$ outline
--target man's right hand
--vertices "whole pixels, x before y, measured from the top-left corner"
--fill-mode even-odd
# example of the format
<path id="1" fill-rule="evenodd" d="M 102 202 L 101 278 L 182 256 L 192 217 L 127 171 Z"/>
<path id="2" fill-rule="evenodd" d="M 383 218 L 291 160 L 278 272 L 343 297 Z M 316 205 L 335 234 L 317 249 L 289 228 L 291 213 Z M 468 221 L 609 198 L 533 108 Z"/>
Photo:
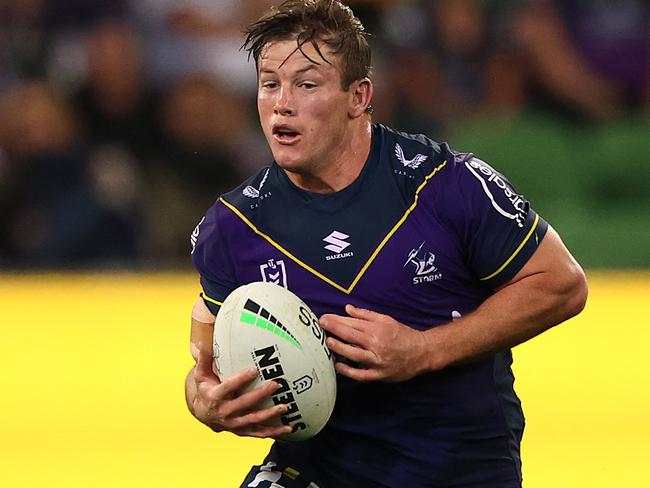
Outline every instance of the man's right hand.
<path id="1" fill-rule="evenodd" d="M 244 388 L 255 380 L 258 374 L 255 368 L 244 370 L 222 382 L 214 372 L 212 355 L 207 350 L 199 350 L 196 366 L 190 371 L 187 381 L 187 399 L 190 410 L 196 418 L 216 432 L 229 431 L 237 435 L 263 438 L 280 436 L 291 432 L 291 427 L 283 425 L 277 426 L 266 425 L 287 411 L 287 406 L 283 404 L 263 409 L 256 409 L 259 404 L 270 397 L 281 385 L 271 381 L 245 393 L 240 393 Z"/>

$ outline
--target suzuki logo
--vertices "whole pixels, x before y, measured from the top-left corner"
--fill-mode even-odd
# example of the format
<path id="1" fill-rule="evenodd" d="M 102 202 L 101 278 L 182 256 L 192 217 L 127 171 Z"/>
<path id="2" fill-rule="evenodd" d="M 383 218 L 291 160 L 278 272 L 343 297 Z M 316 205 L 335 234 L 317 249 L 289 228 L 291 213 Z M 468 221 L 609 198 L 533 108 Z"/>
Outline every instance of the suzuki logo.
<path id="1" fill-rule="evenodd" d="M 322 240 L 329 244 L 323 247 L 328 250 L 329 250 L 335 253 L 341 253 L 345 249 L 350 246 L 350 243 L 344 241 L 349 237 L 349 235 L 339 232 L 335 230 Z"/>

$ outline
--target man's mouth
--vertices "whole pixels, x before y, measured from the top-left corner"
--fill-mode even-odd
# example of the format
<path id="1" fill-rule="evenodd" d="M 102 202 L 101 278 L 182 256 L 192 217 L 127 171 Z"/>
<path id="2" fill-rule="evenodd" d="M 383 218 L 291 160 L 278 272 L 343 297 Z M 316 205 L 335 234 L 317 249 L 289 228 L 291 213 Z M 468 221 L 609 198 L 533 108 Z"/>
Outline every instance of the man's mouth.
<path id="1" fill-rule="evenodd" d="M 283 144 L 290 144 L 296 141 L 300 134 L 298 131 L 291 127 L 286 125 L 277 125 L 273 127 L 272 132 L 275 139 L 279 142 Z"/>

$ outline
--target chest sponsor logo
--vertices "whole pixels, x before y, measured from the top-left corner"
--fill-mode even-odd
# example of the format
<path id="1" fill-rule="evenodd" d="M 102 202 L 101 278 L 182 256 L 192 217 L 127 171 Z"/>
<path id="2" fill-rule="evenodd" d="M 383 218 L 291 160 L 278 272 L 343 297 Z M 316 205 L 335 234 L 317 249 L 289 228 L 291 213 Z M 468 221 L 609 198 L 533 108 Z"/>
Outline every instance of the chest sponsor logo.
<path id="1" fill-rule="evenodd" d="M 442 278 L 442 274 L 435 265 L 435 256 L 432 252 L 424 251 L 423 248 L 425 241 L 423 241 L 420 246 L 411 250 L 403 267 L 407 267 L 410 263 L 414 268 L 415 276 L 412 278 L 413 284 L 418 284 L 435 281 Z"/>
<path id="2" fill-rule="evenodd" d="M 251 209 L 257 208 L 260 204 L 258 202 L 272 196 L 272 194 L 270 191 L 266 192 L 262 192 L 263 187 L 269 175 L 270 167 L 266 171 L 258 188 L 251 185 L 245 187 L 242 192 L 243 195 L 251 199 L 255 199 L 256 203 L 250 205 Z"/>
<path id="3" fill-rule="evenodd" d="M 283 260 L 278 260 L 270 259 L 265 263 L 260 266 L 260 270 L 263 281 L 276 284 L 288 289 L 287 282 L 287 277 L 285 264 Z"/>
<path id="4" fill-rule="evenodd" d="M 399 162 L 406 168 L 417 169 L 422 163 L 428 159 L 428 156 L 423 154 L 418 153 L 411 159 L 407 159 L 403 150 L 399 143 L 395 143 L 395 155 Z"/>
<path id="5" fill-rule="evenodd" d="M 196 244 L 199 236 L 200 230 L 200 225 L 204 222 L 205 218 L 205 216 L 204 216 L 197 225 L 192 232 L 190 238 L 191 250 L 191 254 L 193 254 L 195 250 Z"/>
<path id="6" fill-rule="evenodd" d="M 335 254 L 327 255 L 325 259 L 329 261 L 330 260 L 341 259 L 351 257 L 354 255 L 352 251 L 342 252 L 352 244 L 346 241 L 350 236 L 341 232 L 334 230 L 322 240 L 328 244 L 324 246 L 325 249 L 333 252 Z"/>
<path id="7" fill-rule="evenodd" d="M 523 228 L 528 212 L 528 203 L 523 197 L 516 193 L 505 179 L 486 163 L 477 158 L 473 158 L 469 161 L 465 162 L 466 167 L 479 181 L 485 194 L 489 199 L 494 209 L 503 216 L 516 222 L 518 227 Z M 502 205 L 498 203 L 494 193 L 502 193 L 506 198 L 509 203 Z"/>

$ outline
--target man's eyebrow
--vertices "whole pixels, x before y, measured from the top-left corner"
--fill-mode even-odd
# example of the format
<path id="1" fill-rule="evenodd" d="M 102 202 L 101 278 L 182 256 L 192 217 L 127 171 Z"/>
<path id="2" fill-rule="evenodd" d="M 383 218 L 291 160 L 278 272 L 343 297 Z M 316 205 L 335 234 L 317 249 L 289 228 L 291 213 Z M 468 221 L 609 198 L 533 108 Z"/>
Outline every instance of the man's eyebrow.
<path id="1" fill-rule="evenodd" d="M 309 65 L 296 71 L 296 73 L 304 73 L 311 70 L 317 70 L 318 68 L 318 66 L 314 64 L 309 64 Z"/>
<path id="2" fill-rule="evenodd" d="M 314 64 L 310 64 L 300 69 L 296 70 L 295 74 L 302 74 L 308 71 L 313 70 L 317 70 L 319 66 Z M 275 74 L 276 70 L 271 69 L 262 67 L 261 69 L 260 67 L 260 74 Z"/>

